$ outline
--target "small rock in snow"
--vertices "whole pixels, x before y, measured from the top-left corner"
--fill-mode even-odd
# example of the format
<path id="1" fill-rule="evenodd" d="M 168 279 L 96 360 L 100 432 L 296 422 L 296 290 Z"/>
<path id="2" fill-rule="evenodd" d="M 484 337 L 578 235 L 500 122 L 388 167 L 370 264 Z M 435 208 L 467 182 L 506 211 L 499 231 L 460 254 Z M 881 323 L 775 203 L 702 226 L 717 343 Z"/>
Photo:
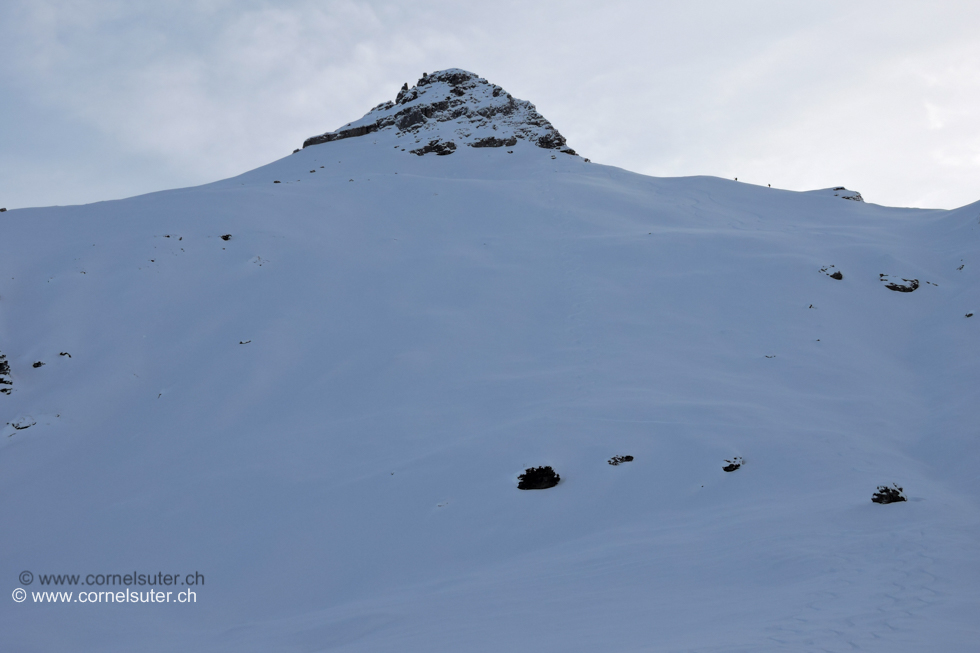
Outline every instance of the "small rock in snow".
<path id="1" fill-rule="evenodd" d="M 738 470 L 745 462 L 743 458 L 737 456 L 730 460 L 726 459 L 725 462 L 729 464 L 723 466 L 723 471 L 728 472 L 732 472 Z"/>
<path id="2" fill-rule="evenodd" d="M 36 421 L 29 415 L 25 415 L 9 423 L 13 428 L 17 430 L 23 430 L 28 428 L 36 424 Z"/>

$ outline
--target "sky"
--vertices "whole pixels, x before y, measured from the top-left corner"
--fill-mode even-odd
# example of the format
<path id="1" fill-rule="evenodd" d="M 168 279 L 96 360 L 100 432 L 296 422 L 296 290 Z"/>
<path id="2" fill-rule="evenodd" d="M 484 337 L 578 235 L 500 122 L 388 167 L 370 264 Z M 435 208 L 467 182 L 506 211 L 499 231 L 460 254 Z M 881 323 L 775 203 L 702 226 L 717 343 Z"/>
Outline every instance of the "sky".
<path id="1" fill-rule="evenodd" d="M 596 162 L 655 176 L 711 175 L 795 191 L 843 185 L 862 193 L 866 201 L 893 206 L 953 208 L 980 200 L 980 38 L 980 3 L 879 1 L 790 3 L 775 0 L 711 1 L 482 1 L 357 2 L 349 0 L 209 0 L 154 2 L 103 0 L 0 0 L 0 208 L 87 203 L 206 183 L 239 174 L 287 155 L 307 138 L 355 120 L 427 72 L 454 67 L 470 70 L 537 106 L 578 152 Z"/>

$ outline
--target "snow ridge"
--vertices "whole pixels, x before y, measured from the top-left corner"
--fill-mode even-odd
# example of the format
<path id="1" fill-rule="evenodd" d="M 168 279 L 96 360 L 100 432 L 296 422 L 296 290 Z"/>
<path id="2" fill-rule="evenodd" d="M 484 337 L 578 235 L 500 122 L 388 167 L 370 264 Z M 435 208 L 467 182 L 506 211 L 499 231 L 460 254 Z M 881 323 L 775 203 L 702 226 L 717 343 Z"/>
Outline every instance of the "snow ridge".
<path id="1" fill-rule="evenodd" d="M 514 146 L 520 140 L 535 144 L 539 147 L 576 155 L 575 151 L 568 147 L 565 138 L 536 109 L 530 102 L 514 98 L 502 88 L 468 71 L 452 68 L 428 75 L 424 73 L 413 88 L 403 85 L 395 100 L 381 103 L 359 120 L 345 125 L 337 130 L 306 139 L 304 147 L 381 132 L 394 134 L 399 138 L 411 139 L 409 145 L 402 148 L 420 156 L 430 152 L 439 155 L 452 154 L 460 144 L 476 148 Z"/>

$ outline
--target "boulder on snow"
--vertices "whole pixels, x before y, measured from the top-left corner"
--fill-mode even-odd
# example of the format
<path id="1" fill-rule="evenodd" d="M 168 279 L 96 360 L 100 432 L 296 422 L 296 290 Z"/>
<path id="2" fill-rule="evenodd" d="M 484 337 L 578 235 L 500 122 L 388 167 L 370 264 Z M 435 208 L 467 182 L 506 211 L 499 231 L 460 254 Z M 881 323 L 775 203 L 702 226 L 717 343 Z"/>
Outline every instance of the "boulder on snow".
<path id="1" fill-rule="evenodd" d="M 737 456 L 730 460 L 726 459 L 725 461 L 726 465 L 723 466 L 723 471 L 728 472 L 733 472 L 739 469 L 743 465 L 745 461 L 742 457 Z"/>
<path id="2" fill-rule="evenodd" d="M 45 365 L 45 363 L 41 361 L 36 361 L 38 362 L 33 363 L 32 367 L 35 368 L 39 368 Z"/>
<path id="3" fill-rule="evenodd" d="M 618 456 L 619 455 L 611 457 L 608 462 L 609 465 L 616 466 L 622 463 L 627 462 L 633 461 L 634 457 L 632 455 Z"/>
<path id="4" fill-rule="evenodd" d="M 898 292 L 909 293 L 915 291 L 920 285 L 918 279 L 901 279 L 902 283 L 896 281 L 892 281 L 888 275 L 882 273 L 879 276 L 879 280 L 884 283 L 886 288 Z"/>
<path id="5" fill-rule="evenodd" d="M 908 500 L 904 495 L 902 487 L 893 484 L 892 487 L 884 486 L 878 486 L 876 491 L 871 498 L 873 502 L 881 504 L 887 504 L 897 502 L 904 502 Z"/>
<path id="6" fill-rule="evenodd" d="M 556 486 L 560 480 L 560 476 L 555 472 L 551 466 L 545 466 L 534 468 L 527 468 L 523 474 L 519 475 L 518 489 L 525 490 L 547 489 Z"/>

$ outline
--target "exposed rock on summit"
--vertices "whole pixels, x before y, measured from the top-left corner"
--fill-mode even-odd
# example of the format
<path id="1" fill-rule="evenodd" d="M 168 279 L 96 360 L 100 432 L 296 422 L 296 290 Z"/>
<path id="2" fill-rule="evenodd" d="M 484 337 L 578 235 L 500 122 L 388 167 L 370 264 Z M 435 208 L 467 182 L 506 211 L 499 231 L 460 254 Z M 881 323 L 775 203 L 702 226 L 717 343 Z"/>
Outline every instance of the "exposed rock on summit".
<path id="1" fill-rule="evenodd" d="M 337 130 L 307 139 L 303 147 L 378 133 L 388 133 L 401 140 L 400 149 L 421 156 L 428 153 L 451 155 L 461 144 L 476 148 L 513 146 L 523 140 L 543 148 L 574 155 L 575 151 L 567 147 L 565 139 L 536 109 L 530 102 L 514 98 L 503 89 L 470 72 L 459 69 L 448 69 L 428 75 L 424 73 L 415 86 L 409 89 L 407 82 L 398 93 L 395 100 L 380 104 L 359 120 L 345 125 Z"/>
<path id="2" fill-rule="evenodd" d="M 860 202 L 864 202 L 860 192 L 847 189 L 843 186 L 811 191 L 807 191 L 808 193 L 820 195 L 824 196 L 837 197 L 848 200 Z"/>
<path id="3" fill-rule="evenodd" d="M 835 196 L 854 201 L 863 202 L 863 198 L 859 192 L 849 190 L 844 187 L 836 187 L 831 189 Z"/>

